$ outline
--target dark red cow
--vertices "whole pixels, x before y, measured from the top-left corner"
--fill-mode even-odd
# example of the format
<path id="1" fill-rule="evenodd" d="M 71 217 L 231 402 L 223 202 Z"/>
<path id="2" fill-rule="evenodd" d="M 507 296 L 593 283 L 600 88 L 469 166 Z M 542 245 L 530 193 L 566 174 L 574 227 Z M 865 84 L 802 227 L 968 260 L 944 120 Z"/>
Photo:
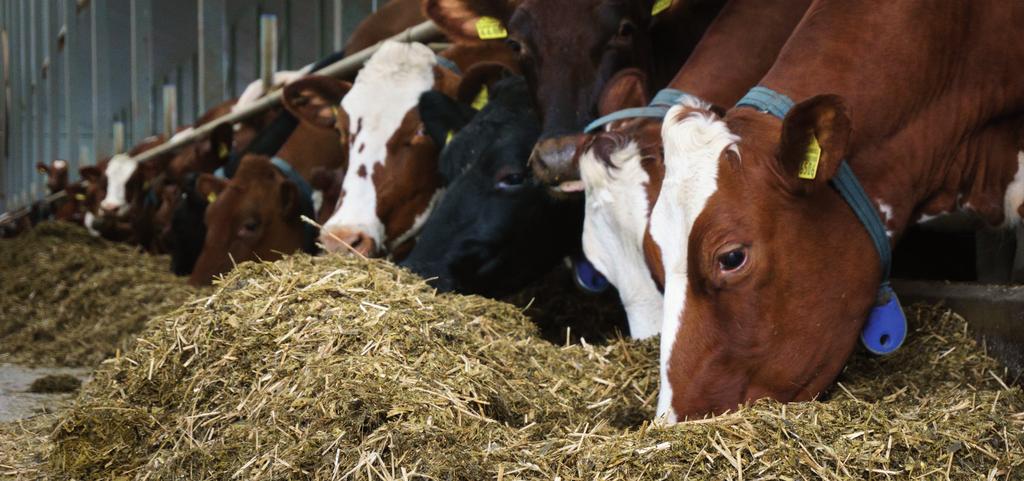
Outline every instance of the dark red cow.
<path id="1" fill-rule="evenodd" d="M 698 417 L 736 408 L 741 403 L 767 397 L 783 401 L 811 400 L 829 387 L 852 353 L 869 312 L 876 306 L 883 267 L 869 231 L 833 185 L 845 161 L 865 189 L 872 222 L 881 222 L 891 246 L 912 221 L 960 209 L 968 209 L 992 226 L 1017 224 L 1022 216 L 1024 157 L 1019 151 L 1019 120 L 1024 112 L 1024 82 L 1010 80 L 1024 77 L 1024 3 L 986 0 L 968 2 L 816 0 L 771 69 L 761 81 L 759 93 L 780 107 L 749 99 L 723 116 L 706 108 L 686 104 L 670 111 L 664 127 L 666 177 L 651 218 L 651 234 L 660 246 L 665 270 L 665 322 L 663 326 L 662 381 L 658 412 L 671 420 Z"/>

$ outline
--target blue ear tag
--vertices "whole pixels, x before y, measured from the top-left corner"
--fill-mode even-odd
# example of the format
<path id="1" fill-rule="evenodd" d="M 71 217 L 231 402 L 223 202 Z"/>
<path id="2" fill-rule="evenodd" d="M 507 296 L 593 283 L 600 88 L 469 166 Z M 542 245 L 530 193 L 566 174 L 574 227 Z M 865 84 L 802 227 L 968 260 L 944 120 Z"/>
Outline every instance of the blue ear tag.
<path id="1" fill-rule="evenodd" d="M 896 294 L 887 282 L 879 290 L 879 302 L 870 313 L 861 334 L 861 340 L 864 346 L 872 353 L 878 355 L 888 355 L 899 349 L 907 336 L 908 327 L 906 318 Z"/>
<path id="2" fill-rule="evenodd" d="M 607 279 L 595 268 L 591 262 L 584 257 L 573 259 L 574 280 L 577 286 L 582 290 L 588 293 L 595 294 L 599 294 L 604 292 L 608 289 L 610 285 Z"/>

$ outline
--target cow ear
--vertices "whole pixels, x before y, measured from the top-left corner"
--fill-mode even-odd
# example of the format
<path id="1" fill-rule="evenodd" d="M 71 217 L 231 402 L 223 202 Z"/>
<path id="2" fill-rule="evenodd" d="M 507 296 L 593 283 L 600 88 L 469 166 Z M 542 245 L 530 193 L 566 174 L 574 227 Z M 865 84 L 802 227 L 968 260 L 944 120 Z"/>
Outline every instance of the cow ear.
<path id="1" fill-rule="evenodd" d="M 456 98 L 462 103 L 470 105 L 477 110 L 481 110 L 488 102 L 495 83 L 504 78 L 514 74 L 511 70 L 503 64 L 495 62 L 486 62 L 473 65 L 461 80 Z"/>
<path id="2" fill-rule="evenodd" d="M 479 42 L 483 40 L 490 40 L 504 38 L 507 24 L 520 0 L 423 0 L 423 14 L 435 23 L 450 40 L 456 43 Z"/>
<path id="3" fill-rule="evenodd" d="M 279 197 L 280 195 L 280 205 L 285 219 L 288 220 L 298 219 L 300 214 L 299 209 L 299 194 L 297 186 L 292 181 L 284 181 L 280 186 Z"/>
<path id="4" fill-rule="evenodd" d="M 37 162 L 36 167 L 37 170 L 39 174 L 44 175 L 48 175 L 50 174 L 50 170 L 48 166 L 42 162 Z"/>
<path id="5" fill-rule="evenodd" d="M 231 124 L 223 123 L 214 128 L 207 140 L 207 155 L 203 156 L 208 165 L 203 165 L 199 167 L 205 171 L 212 171 L 224 165 L 228 162 L 231 153 L 234 136 L 234 128 Z"/>
<path id="6" fill-rule="evenodd" d="M 820 95 L 800 103 L 791 109 L 783 122 L 781 138 L 777 161 L 777 172 L 789 190 L 797 194 L 808 194 L 827 184 L 834 176 L 846 155 L 851 131 L 851 123 L 847 106 L 841 97 L 834 95 Z"/>
<path id="7" fill-rule="evenodd" d="M 98 183 L 102 178 L 104 174 L 102 170 L 97 166 L 86 166 L 80 168 L 79 172 L 81 178 L 86 180 L 92 183 Z"/>
<path id="8" fill-rule="evenodd" d="M 598 106 L 599 115 L 604 116 L 628 108 L 642 107 L 648 104 L 650 96 L 648 86 L 648 77 L 642 70 L 634 68 L 628 68 L 617 73 L 607 82 L 601 94 Z"/>
<path id="9" fill-rule="evenodd" d="M 420 116 L 427 134 L 437 146 L 442 147 L 446 145 L 452 136 L 470 122 L 476 113 L 469 105 L 461 103 L 440 92 L 428 91 L 421 95 L 419 106 Z"/>
<path id="10" fill-rule="evenodd" d="M 211 174 L 203 173 L 196 180 L 196 184 L 195 189 L 201 198 L 205 199 L 210 205 L 214 202 L 227 186 L 228 182 L 226 179 L 220 178 Z"/>
<path id="11" fill-rule="evenodd" d="M 320 129 L 329 130 L 335 130 L 339 116 L 343 115 L 340 106 L 341 101 L 351 88 L 351 84 L 331 77 L 321 76 L 309 76 L 296 81 L 286 86 L 283 93 L 283 100 L 285 108 L 297 118 L 306 123 Z"/>

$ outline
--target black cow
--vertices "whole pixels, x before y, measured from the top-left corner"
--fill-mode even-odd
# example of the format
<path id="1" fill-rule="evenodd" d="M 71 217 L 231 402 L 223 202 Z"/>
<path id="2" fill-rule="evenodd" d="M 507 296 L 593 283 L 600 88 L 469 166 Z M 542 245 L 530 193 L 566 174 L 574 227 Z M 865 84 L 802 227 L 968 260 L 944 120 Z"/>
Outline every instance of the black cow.
<path id="1" fill-rule="evenodd" d="M 436 278 L 433 282 L 438 289 L 497 296 L 518 290 L 541 277 L 567 255 L 578 250 L 581 233 L 582 203 L 560 201 L 551 197 L 548 188 L 535 180 L 528 165 L 530 153 L 541 131 L 538 114 L 532 104 L 529 88 L 523 78 L 509 76 L 493 82 L 489 89 L 489 103 L 476 115 L 460 92 L 461 103 L 437 92 L 424 93 L 420 101 L 420 112 L 428 134 L 442 146 L 448 138 L 448 132 L 458 131 L 441 153 L 440 168 L 447 185 L 445 196 L 426 222 L 414 249 L 401 264 L 426 278 Z"/>

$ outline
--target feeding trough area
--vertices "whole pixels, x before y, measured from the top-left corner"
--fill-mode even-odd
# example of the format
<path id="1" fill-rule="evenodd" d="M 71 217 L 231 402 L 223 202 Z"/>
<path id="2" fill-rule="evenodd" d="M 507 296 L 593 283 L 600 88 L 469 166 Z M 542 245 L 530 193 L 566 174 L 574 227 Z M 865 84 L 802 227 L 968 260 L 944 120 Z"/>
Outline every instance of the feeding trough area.
<path id="1" fill-rule="evenodd" d="M 11 0 L 0 4 L 0 375 L 0 477 L 14 479 L 618 480 L 665 479 L 1013 480 L 1024 476 L 1024 88 L 1004 79 L 1024 76 L 1024 38 L 1014 20 L 1024 17 L 1024 4 L 994 0 L 959 2 L 828 0 L 388 0 L 131 0 Z"/>

